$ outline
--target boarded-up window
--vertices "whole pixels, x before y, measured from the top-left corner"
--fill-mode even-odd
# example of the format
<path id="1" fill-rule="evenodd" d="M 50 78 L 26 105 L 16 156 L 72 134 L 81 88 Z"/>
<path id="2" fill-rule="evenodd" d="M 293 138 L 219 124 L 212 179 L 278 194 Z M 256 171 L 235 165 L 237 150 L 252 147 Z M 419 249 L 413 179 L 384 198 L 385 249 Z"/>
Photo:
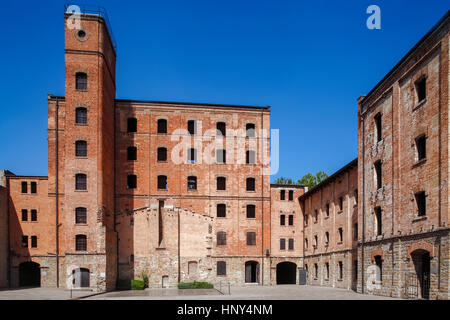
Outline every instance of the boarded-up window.
<path id="1" fill-rule="evenodd" d="M 226 245 L 226 232 L 222 231 L 218 231 L 220 232 L 217 232 L 217 245 Z"/>
<path id="2" fill-rule="evenodd" d="M 256 245 L 256 233 L 254 232 L 247 232 L 247 245 Z"/>
<path id="3" fill-rule="evenodd" d="M 224 261 L 217 261 L 217 275 L 226 275 L 226 262 Z"/>
<path id="4" fill-rule="evenodd" d="M 216 162 L 219 164 L 225 164 L 226 162 L 226 150 L 222 149 L 217 149 L 216 152 Z"/>
<path id="5" fill-rule="evenodd" d="M 256 155 L 255 151 L 251 150 L 247 150 L 246 153 L 246 164 L 255 164 L 256 162 Z"/>

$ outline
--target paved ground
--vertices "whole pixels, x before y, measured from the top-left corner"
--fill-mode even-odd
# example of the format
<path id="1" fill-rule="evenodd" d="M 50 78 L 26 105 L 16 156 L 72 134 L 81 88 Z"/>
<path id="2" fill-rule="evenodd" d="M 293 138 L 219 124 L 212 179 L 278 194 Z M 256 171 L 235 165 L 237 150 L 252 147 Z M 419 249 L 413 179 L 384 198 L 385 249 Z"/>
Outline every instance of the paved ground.
<path id="1" fill-rule="evenodd" d="M 89 300 L 93 299 L 100 300 L 384 300 L 393 298 L 370 295 L 364 295 L 343 289 L 313 286 L 285 285 L 278 286 L 264 286 L 230 287 L 230 296 L 227 289 L 223 294 L 219 291 L 215 289 L 148 289 L 140 291 L 131 290 L 127 291 L 118 291 L 106 293 L 84 298 Z M 64 300 L 71 299 L 71 292 L 63 289 L 49 288 L 27 288 L 21 289 L 0 290 L 0 300 Z M 90 291 L 72 291 L 72 298 L 78 298 L 94 294 Z"/>
<path id="2" fill-rule="evenodd" d="M 167 289 L 147 289 L 143 291 L 119 291 L 107 293 L 90 297 L 85 299 L 108 300 L 187 300 L 284 300 L 385 300 L 393 298 L 370 295 L 364 295 L 343 289 L 339 289 L 314 286 L 283 285 L 281 286 L 271 286 L 231 287 L 231 295 L 221 293 L 214 289 L 193 289 L 189 290 Z"/>

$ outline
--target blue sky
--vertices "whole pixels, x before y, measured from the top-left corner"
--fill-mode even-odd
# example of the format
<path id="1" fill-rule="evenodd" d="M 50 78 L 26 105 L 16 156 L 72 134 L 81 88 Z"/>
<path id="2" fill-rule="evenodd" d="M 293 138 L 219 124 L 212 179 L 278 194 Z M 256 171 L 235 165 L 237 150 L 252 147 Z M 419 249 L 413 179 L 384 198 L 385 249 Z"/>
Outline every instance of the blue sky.
<path id="1" fill-rule="evenodd" d="M 117 98 L 123 98 L 230 104 L 271 105 L 271 127 L 280 130 L 280 172 L 274 177 L 285 176 L 297 180 L 307 173 L 322 170 L 330 174 L 357 157 L 357 132 L 356 99 L 361 95 L 368 93 L 403 56 L 449 9 L 448 2 L 431 0 L 363 1 L 289 1 L 237 0 L 215 1 L 210 0 L 182 1 L 97 1 L 90 2 L 106 7 L 117 43 Z M 0 119 L 0 167 L 22 175 L 47 175 L 47 93 L 64 96 L 64 51 L 63 14 L 65 1 L 22 1 L 2 0 L 0 4 L 2 39 L 0 54 L 3 75 L 0 79 L 2 115 Z M 376 3 L 381 9 L 381 30 L 366 29 L 366 7 Z"/>

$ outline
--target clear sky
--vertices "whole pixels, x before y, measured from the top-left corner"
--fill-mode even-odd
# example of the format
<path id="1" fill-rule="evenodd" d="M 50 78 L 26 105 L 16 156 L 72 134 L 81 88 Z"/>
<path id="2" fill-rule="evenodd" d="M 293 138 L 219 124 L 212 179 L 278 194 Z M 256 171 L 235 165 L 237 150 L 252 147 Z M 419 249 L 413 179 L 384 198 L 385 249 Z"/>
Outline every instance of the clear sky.
<path id="1" fill-rule="evenodd" d="M 280 172 L 274 177 L 285 176 L 297 180 L 307 173 L 322 170 L 330 174 L 357 157 L 357 132 L 356 99 L 370 91 L 383 77 L 449 9 L 449 2 L 432 0 L 346 1 L 219 0 L 111 1 L 91 0 L 107 9 L 117 44 L 117 98 L 271 106 L 271 127 L 280 129 Z M 47 94 L 64 95 L 64 1 L 24 1 L 0 0 L 2 34 L 0 56 L 3 75 L 0 79 L 1 104 L 0 131 L 0 167 L 21 175 L 47 175 Z M 373 3 L 381 8 L 381 30 L 368 30 L 366 8 Z"/>

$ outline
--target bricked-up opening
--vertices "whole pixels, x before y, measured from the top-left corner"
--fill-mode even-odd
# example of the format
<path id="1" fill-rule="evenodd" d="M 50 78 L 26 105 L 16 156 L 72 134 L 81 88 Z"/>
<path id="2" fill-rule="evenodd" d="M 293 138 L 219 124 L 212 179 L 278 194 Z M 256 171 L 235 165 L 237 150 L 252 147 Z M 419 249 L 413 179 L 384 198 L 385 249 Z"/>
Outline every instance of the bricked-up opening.
<path id="1" fill-rule="evenodd" d="M 78 157 L 87 157 L 87 142 L 83 140 L 79 140 L 75 142 L 75 156 Z"/>
<path id="2" fill-rule="evenodd" d="M 343 209 L 343 197 L 339 197 L 338 201 L 339 205 L 339 211 L 342 211 Z"/>
<path id="3" fill-rule="evenodd" d="M 381 285 L 382 281 L 382 263 L 383 265 L 382 257 L 379 255 L 378 255 L 374 257 L 375 263 L 375 264 L 377 267 L 377 282 L 378 280 Z"/>
<path id="4" fill-rule="evenodd" d="M 255 151 L 251 150 L 247 150 L 246 153 L 246 164 L 255 164 L 256 162 Z"/>
<path id="5" fill-rule="evenodd" d="M 217 275 L 220 276 L 225 276 L 226 274 L 226 262 L 224 261 L 217 261 Z"/>
<path id="6" fill-rule="evenodd" d="M 425 135 L 421 135 L 415 139 L 417 154 L 417 159 L 418 161 L 422 160 L 426 158 L 426 137 Z"/>
<path id="7" fill-rule="evenodd" d="M 249 137 L 255 137 L 255 124 L 251 123 L 247 123 L 246 126 L 246 136 Z"/>
<path id="8" fill-rule="evenodd" d="M 76 90 L 80 90 L 83 91 L 87 90 L 87 74 L 82 72 L 77 72 L 76 75 Z"/>
<path id="9" fill-rule="evenodd" d="M 127 160 L 129 161 L 133 161 L 137 160 L 137 147 L 131 146 L 127 148 Z"/>
<path id="10" fill-rule="evenodd" d="M 37 236 L 31 236 L 31 248 L 37 248 Z"/>
<path id="11" fill-rule="evenodd" d="M 37 210 L 35 209 L 31 209 L 31 221 L 32 221 L 36 222 L 37 220 Z"/>
<path id="12" fill-rule="evenodd" d="M 21 244 L 22 242 L 22 247 L 24 248 L 28 248 L 28 236 L 24 235 L 22 236 L 22 240 Z"/>
<path id="13" fill-rule="evenodd" d="M 226 150 L 222 149 L 217 149 L 216 152 L 216 162 L 219 164 L 225 164 L 226 162 Z"/>
<path id="14" fill-rule="evenodd" d="M 417 81 L 416 81 L 415 85 L 417 96 L 417 98 L 418 104 L 426 99 L 426 79 L 427 78 L 423 77 L 422 78 Z"/>
<path id="15" fill-rule="evenodd" d="M 220 245 L 226 245 L 226 232 L 222 231 L 218 231 L 216 237 L 217 235 L 217 243 L 218 247 Z"/>
<path id="16" fill-rule="evenodd" d="M 293 201 L 294 190 L 293 192 L 293 190 L 289 190 L 288 195 L 288 197 L 289 201 Z"/>
<path id="17" fill-rule="evenodd" d="M 26 221 L 24 222 L 28 221 L 28 213 L 27 209 L 22 209 L 22 221 Z"/>
<path id="18" fill-rule="evenodd" d="M 37 193 L 37 183 L 35 182 L 31 182 L 30 184 L 31 188 L 31 192 L 32 194 Z"/>
<path id="19" fill-rule="evenodd" d="M 421 191 L 417 193 L 416 192 L 415 197 L 417 206 L 417 210 L 418 216 L 425 216 L 426 214 L 426 196 L 425 191 Z"/>
<path id="20" fill-rule="evenodd" d="M 329 279 L 329 264 L 327 261 L 325 264 L 325 272 L 326 270 L 325 275 L 325 279 Z"/>
<path id="21" fill-rule="evenodd" d="M 247 232 L 247 238 L 246 236 L 247 240 L 247 245 L 252 245 L 250 246 L 256 245 L 256 233 L 254 232 Z"/>
<path id="22" fill-rule="evenodd" d="M 377 191 L 378 190 L 382 188 L 382 165 L 381 160 L 379 160 L 374 163 L 375 176 L 376 184 Z"/>
<path id="23" fill-rule="evenodd" d="M 27 189 L 27 182 L 23 181 L 22 183 L 21 181 L 21 191 L 22 193 L 26 193 L 28 192 Z"/>
<path id="24" fill-rule="evenodd" d="M 224 204 L 217 204 L 216 209 L 216 213 L 217 217 L 226 217 L 226 205 Z"/>
<path id="25" fill-rule="evenodd" d="M 226 178 L 224 177 L 217 177 L 217 190 L 226 190 Z"/>
<path id="26" fill-rule="evenodd" d="M 249 204 L 248 206 L 247 204 L 246 213 L 246 217 L 249 218 L 255 218 L 255 205 Z"/>
<path id="27" fill-rule="evenodd" d="M 374 116 L 375 128 L 376 141 L 379 142 L 382 140 L 382 117 L 381 113 L 378 113 Z"/>
<path id="28" fill-rule="evenodd" d="M 137 186 L 137 176 L 133 174 L 129 174 L 128 176 L 127 174 L 127 189 L 135 189 Z"/>
<path id="29" fill-rule="evenodd" d="M 157 188 L 163 190 L 167 190 L 167 176 L 163 175 L 159 175 L 157 178 Z"/>
<path id="30" fill-rule="evenodd" d="M 188 179 L 187 184 L 188 182 L 188 190 L 197 190 L 197 177 L 195 176 L 189 176 Z"/>
<path id="31" fill-rule="evenodd" d="M 90 273 L 89 269 L 85 268 L 77 268 L 72 271 L 72 287 L 77 288 L 90 287 Z"/>
<path id="32" fill-rule="evenodd" d="M 87 209 L 84 207 L 77 207 L 75 210 L 75 223 L 78 224 L 86 224 L 87 222 Z"/>
<path id="33" fill-rule="evenodd" d="M 127 119 L 127 132 L 130 133 L 137 132 L 137 119 L 133 117 Z"/>
<path id="34" fill-rule="evenodd" d="M 327 202 L 325 208 L 326 216 L 329 217 L 330 211 L 330 204 L 328 203 Z"/>
<path id="35" fill-rule="evenodd" d="M 19 286 L 22 287 L 39 287 L 41 282 L 41 278 L 40 280 L 41 275 L 40 266 L 39 264 L 34 262 L 28 261 L 29 262 L 24 262 L 19 265 Z"/>
<path id="36" fill-rule="evenodd" d="M 255 178 L 247 178 L 246 181 L 246 191 L 255 191 Z"/>
<path id="37" fill-rule="evenodd" d="M 288 220 L 288 222 L 289 226 L 293 226 L 294 222 L 294 217 L 293 215 L 289 215 Z"/>
<path id="38" fill-rule="evenodd" d="M 75 177 L 75 189 L 78 190 L 87 190 L 87 178 L 86 174 L 76 174 Z"/>
<path id="39" fill-rule="evenodd" d="M 163 162 L 167 161 L 167 148 L 163 147 L 161 147 L 157 149 L 157 161 Z"/>
<path id="40" fill-rule="evenodd" d="M 354 223 L 353 232 L 353 240 L 356 241 L 358 240 L 358 223 Z"/>
<path id="41" fill-rule="evenodd" d="M 381 207 L 376 207 L 375 210 L 375 218 L 376 230 L 376 234 L 377 236 L 382 235 L 382 212 Z"/>
<path id="42" fill-rule="evenodd" d="M 226 126 L 225 122 L 217 122 L 216 127 L 216 131 L 218 136 L 219 135 L 226 136 Z"/>
<path id="43" fill-rule="evenodd" d="M 280 200 L 285 200 L 285 190 L 280 190 Z"/>
<path id="44" fill-rule="evenodd" d="M 288 240 L 288 250 L 294 250 L 294 238 L 293 240 L 292 238 Z"/>
<path id="45" fill-rule="evenodd" d="M 162 134 L 168 133 L 167 132 L 167 120 L 165 119 L 158 119 L 157 124 L 157 133 Z"/>
<path id="46" fill-rule="evenodd" d="M 280 250 L 285 250 L 286 248 L 286 243 L 284 238 L 281 238 L 280 241 Z"/>
<path id="47" fill-rule="evenodd" d="M 248 283 L 259 283 L 259 263 L 255 261 L 247 261 L 245 264 L 245 282 Z"/>
<path id="48" fill-rule="evenodd" d="M 194 148 L 188 148 L 188 162 L 190 163 L 194 163 L 196 162 L 197 154 L 197 150 Z"/>
<path id="49" fill-rule="evenodd" d="M 338 279 L 341 280 L 343 279 L 343 263 L 344 262 L 340 261 L 338 263 Z"/>
<path id="50" fill-rule="evenodd" d="M 329 232 L 327 232 L 329 231 L 325 232 L 325 245 L 328 245 L 329 243 Z"/>
<path id="51" fill-rule="evenodd" d="M 196 134 L 197 128 L 196 129 L 197 124 L 195 120 L 190 120 L 187 122 L 188 130 L 189 134 L 193 135 Z"/>
<path id="52" fill-rule="evenodd" d="M 86 125 L 87 123 L 87 109 L 83 107 L 79 107 L 77 108 L 76 109 L 76 114 L 75 123 L 77 124 Z"/>
<path id="53" fill-rule="evenodd" d="M 339 228 L 338 229 L 339 241 L 340 243 L 343 242 L 343 228 L 341 227 Z"/>
<path id="54" fill-rule="evenodd" d="M 75 238 L 75 247 L 76 251 L 87 251 L 87 239 L 86 235 L 78 234 Z"/>
<path id="55" fill-rule="evenodd" d="M 280 225 L 283 226 L 285 225 L 285 215 L 283 214 L 281 215 L 280 216 Z"/>
<path id="56" fill-rule="evenodd" d="M 189 261 L 188 264 L 188 275 L 196 275 L 198 270 L 198 262 L 196 261 Z"/>

